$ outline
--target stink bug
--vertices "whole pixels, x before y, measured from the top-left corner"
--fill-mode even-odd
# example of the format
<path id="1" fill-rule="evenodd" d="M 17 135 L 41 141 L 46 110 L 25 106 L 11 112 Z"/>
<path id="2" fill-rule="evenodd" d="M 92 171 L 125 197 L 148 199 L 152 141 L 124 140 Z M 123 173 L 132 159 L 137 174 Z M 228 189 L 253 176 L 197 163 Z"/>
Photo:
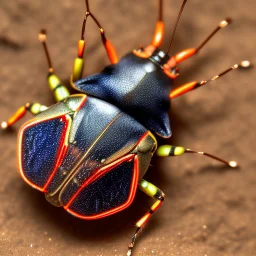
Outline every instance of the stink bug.
<path id="1" fill-rule="evenodd" d="M 167 56 L 172 44 L 166 52 L 159 49 L 163 38 L 164 26 L 162 15 L 163 2 L 159 0 L 159 17 L 151 44 L 145 48 L 141 47 L 125 56 L 119 60 L 115 50 L 111 43 L 106 37 L 101 25 L 89 8 L 88 0 L 86 1 L 87 11 L 83 22 L 81 38 L 78 43 L 78 56 L 75 60 L 70 84 L 81 93 L 70 95 L 68 90 L 54 73 L 46 41 L 46 33 L 43 29 L 38 36 L 43 45 L 49 65 L 48 83 L 58 103 L 48 108 L 38 103 L 28 103 L 22 107 L 6 122 L 2 122 L 2 128 L 10 127 L 28 111 L 36 116 L 22 127 L 19 132 L 18 149 L 19 168 L 22 177 L 31 186 L 45 193 L 47 200 L 56 206 L 61 206 L 70 213 L 79 218 L 88 220 L 105 217 L 125 209 L 132 203 L 138 186 L 144 192 L 156 200 L 149 211 L 136 224 L 136 230 L 129 245 L 127 255 L 131 255 L 138 233 L 164 201 L 164 193 L 154 185 L 147 181 L 142 179 L 147 170 L 154 152 L 160 157 L 177 156 L 186 153 L 198 153 L 216 159 L 231 167 L 237 167 L 236 162 L 232 161 L 228 162 L 210 154 L 168 145 L 157 147 L 156 135 L 168 139 L 171 135 L 168 113 L 170 106 L 170 100 L 218 78 L 228 72 L 239 67 L 236 65 L 207 81 L 188 83 L 171 91 L 173 81 L 179 74 L 177 67 L 179 63 L 199 52 L 208 40 L 219 30 L 229 24 L 229 19 L 223 20 L 204 42 L 196 48 L 187 49 L 171 57 Z M 105 49 L 112 64 L 104 69 L 101 73 L 81 79 L 82 75 L 85 44 L 84 34 L 88 17 L 93 19 L 98 26 Z M 185 0 L 180 11 L 184 8 Z M 178 19 L 174 31 L 178 24 Z"/>

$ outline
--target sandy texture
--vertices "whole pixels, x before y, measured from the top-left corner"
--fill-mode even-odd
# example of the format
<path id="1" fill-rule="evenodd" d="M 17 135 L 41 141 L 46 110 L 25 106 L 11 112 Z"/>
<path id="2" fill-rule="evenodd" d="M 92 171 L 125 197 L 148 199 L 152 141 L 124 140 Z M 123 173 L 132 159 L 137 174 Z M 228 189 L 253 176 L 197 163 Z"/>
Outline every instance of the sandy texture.
<path id="1" fill-rule="evenodd" d="M 236 159 L 241 165 L 241 170 L 231 170 L 223 167 L 217 163 L 200 156 L 191 155 L 174 158 L 154 160 L 146 178 L 162 189 L 167 195 L 166 202 L 145 229 L 138 242 L 133 255 L 196 256 L 256 256 L 255 187 L 255 106 L 255 70 L 237 70 L 206 87 L 172 101 L 172 122 L 173 136 L 169 143 L 183 145 L 190 148 L 212 152 L 229 159 Z M 76 219 L 63 210 L 52 206 L 46 202 L 43 195 L 27 186 L 21 179 L 17 171 L 15 155 L 16 147 L 16 134 L 21 122 L 10 132 L 0 134 L 0 177 L 0 255 L 41 255 L 46 256 L 57 255 L 68 256 L 125 255 L 127 246 L 134 231 L 134 224 L 147 210 L 153 202 L 139 191 L 132 207 L 121 213 L 105 219 L 90 222 Z M 57 73 L 67 84 L 76 50 L 76 45 L 79 35 L 84 12 L 84 1 L 58 0 L 32 1 L 18 0 L 0 2 L 0 55 L 1 93 L 0 97 L 1 119 L 5 120 L 9 116 L 21 105 L 29 101 L 37 101 L 47 105 L 53 104 L 54 100 L 45 83 L 46 64 L 42 49 L 37 40 L 38 30 L 43 27 L 48 29 L 50 49 Z M 256 64 L 255 51 L 255 0 L 242 1 L 238 0 L 214 1 L 190 0 L 183 14 L 173 46 L 172 54 L 184 48 L 196 46 L 224 17 L 231 16 L 234 20 L 234 24 L 219 33 L 199 55 L 181 65 L 181 77 L 176 81 L 176 85 L 196 79 L 207 79 L 237 62 L 244 59 L 249 59 Z M 157 0 L 147 1 L 91 0 L 91 8 L 104 25 L 107 35 L 116 47 L 120 56 L 141 44 L 145 45 L 151 41 L 156 15 Z M 104 53 L 98 32 L 94 24 L 90 23 L 86 35 L 88 40 L 86 74 L 91 74 L 99 71 L 109 63 Z M 168 0 L 165 4 L 166 35 L 163 49 L 166 49 L 181 1 Z"/>

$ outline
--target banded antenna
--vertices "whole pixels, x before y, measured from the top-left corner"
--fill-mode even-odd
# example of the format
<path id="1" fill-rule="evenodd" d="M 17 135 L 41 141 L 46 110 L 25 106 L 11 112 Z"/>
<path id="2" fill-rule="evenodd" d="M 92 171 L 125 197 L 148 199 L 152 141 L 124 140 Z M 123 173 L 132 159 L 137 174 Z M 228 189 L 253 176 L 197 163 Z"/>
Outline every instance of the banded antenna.
<path id="1" fill-rule="evenodd" d="M 200 82 L 196 81 L 190 82 L 176 88 L 170 93 L 170 98 L 172 99 L 182 95 L 186 93 L 202 86 L 212 81 L 214 81 L 218 79 L 229 72 L 236 69 L 242 65 L 235 64 L 230 68 L 229 68 L 217 75 L 208 80 L 204 80 Z"/>

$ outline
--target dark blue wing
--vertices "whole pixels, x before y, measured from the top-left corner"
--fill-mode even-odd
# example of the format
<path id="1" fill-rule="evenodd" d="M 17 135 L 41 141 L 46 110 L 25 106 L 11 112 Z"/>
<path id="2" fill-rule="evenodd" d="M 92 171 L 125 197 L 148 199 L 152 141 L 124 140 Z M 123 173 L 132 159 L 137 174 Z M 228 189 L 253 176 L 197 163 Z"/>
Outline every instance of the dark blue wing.
<path id="1" fill-rule="evenodd" d="M 136 156 L 132 155 L 127 155 L 119 160 L 100 169 L 95 174 L 95 179 L 87 182 L 83 183 L 77 193 L 73 197 L 65 208 L 72 214 L 80 218 L 91 219 L 102 218 L 127 208 L 132 202 L 134 198 L 137 187 L 138 179 L 138 165 Z"/>
<path id="2" fill-rule="evenodd" d="M 58 117 L 42 120 L 38 120 L 30 122 L 23 127 L 20 132 L 19 145 L 19 153 L 18 151 L 19 159 L 20 171 L 23 178 L 32 186 L 42 191 L 45 191 L 48 182 L 51 176 L 54 172 L 58 166 L 58 162 L 62 156 L 63 152 L 65 149 L 65 141 L 68 135 L 68 128 L 71 120 L 68 116 L 63 115 Z"/>

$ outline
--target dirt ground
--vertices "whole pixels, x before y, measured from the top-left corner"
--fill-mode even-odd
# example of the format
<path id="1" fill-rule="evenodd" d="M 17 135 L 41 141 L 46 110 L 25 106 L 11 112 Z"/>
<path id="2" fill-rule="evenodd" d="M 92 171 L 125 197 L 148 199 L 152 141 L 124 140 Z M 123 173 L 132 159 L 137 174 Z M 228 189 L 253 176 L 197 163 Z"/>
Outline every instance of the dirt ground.
<path id="1" fill-rule="evenodd" d="M 241 167 L 237 170 L 232 170 L 202 156 L 190 155 L 166 159 L 154 159 L 146 177 L 166 193 L 166 201 L 147 226 L 138 240 L 134 255 L 171 256 L 256 256 L 256 223 L 255 134 L 255 85 L 256 77 L 254 69 L 234 71 L 217 81 L 172 101 L 171 122 L 174 136 L 167 142 L 197 150 L 215 153 L 229 160 L 233 159 L 238 161 Z M 148 209 L 153 202 L 139 191 L 132 206 L 123 212 L 107 218 L 95 221 L 83 221 L 73 217 L 60 208 L 56 208 L 46 202 L 43 195 L 29 187 L 22 181 L 17 171 L 16 160 L 16 134 L 21 122 L 10 132 L 0 134 L 0 200 L 1 204 L 0 219 L 0 255 L 7 256 L 59 255 L 64 256 L 91 256 L 126 255 L 126 250 L 134 229 L 134 224 Z M 81 24 L 85 10 L 84 1 L 60 0 L 31 1 L 23 0 L 0 2 L 0 60 L 1 92 L 0 97 L 1 119 L 5 120 L 21 105 L 29 101 L 37 101 L 47 105 L 53 104 L 54 100 L 46 84 L 46 63 L 41 46 L 37 39 L 38 30 L 43 27 L 48 30 L 50 50 L 56 72 L 67 85 L 76 51 L 76 45 L 80 35 Z M 172 49 L 172 53 L 198 45 L 223 18 L 232 17 L 234 22 L 222 31 L 204 48 L 200 54 L 180 65 L 181 75 L 174 85 L 193 80 L 205 80 L 233 65 L 241 60 L 248 59 L 256 64 L 255 45 L 255 14 L 256 8 L 254 0 L 242 1 L 238 0 L 212 1 L 193 0 L 188 2 L 179 24 Z M 112 41 L 120 56 L 142 44 L 147 45 L 151 40 L 157 15 L 157 0 L 143 1 L 93 0 L 91 4 L 91 9 L 103 24 L 107 35 Z M 86 55 L 86 75 L 98 72 L 109 63 L 104 52 L 97 29 L 93 23 L 89 21 L 86 33 L 88 44 Z M 166 34 L 163 49 L 167 48 L 181 0 L 166 0 L 164 10 L 166 25 Z"/>

